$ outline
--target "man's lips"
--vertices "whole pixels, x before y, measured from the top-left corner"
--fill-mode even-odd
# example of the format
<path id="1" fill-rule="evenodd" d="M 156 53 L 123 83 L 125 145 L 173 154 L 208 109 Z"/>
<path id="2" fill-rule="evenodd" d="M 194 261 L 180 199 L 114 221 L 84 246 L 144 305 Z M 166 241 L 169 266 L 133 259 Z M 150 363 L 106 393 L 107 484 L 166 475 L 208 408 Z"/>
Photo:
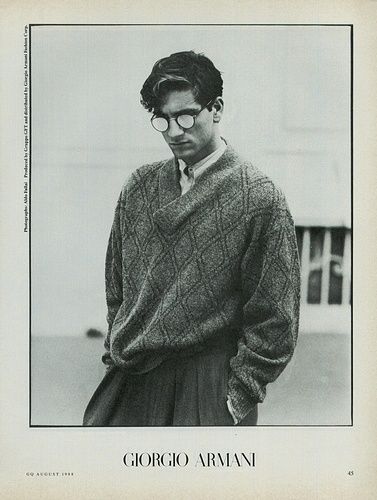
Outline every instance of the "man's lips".
<path id="1" fill-rule="evenodd" d="M 169 143 L 169 145 L 174 147 L 181 146 L 188 144 L 188 141 L 183 141 L 185 142 L 173 143 Z"/>

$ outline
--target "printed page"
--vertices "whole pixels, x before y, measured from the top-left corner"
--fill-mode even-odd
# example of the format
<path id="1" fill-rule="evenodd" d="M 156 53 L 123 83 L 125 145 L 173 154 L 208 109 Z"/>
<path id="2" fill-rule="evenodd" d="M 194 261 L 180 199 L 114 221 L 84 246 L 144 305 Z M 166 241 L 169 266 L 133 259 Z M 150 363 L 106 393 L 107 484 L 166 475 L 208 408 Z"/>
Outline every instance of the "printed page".
<path id="1" fill-rule="evenodd" d="M 0 442 L 4 460 L 0 475 L 3 498 L 238 498 L 372 498 L 375 488 L 374 381 L 374 329 L 375 289 L 373 266 L 375 199 L 375 100 L 376 2 L 253 2 L 161 3 L 124 2 L 84 4 L 67 2 L 55 7 L 42 2 L 3 4 L 1 19 L 1 212 L 0 229 L 3 243 L 1 251 L 1 393 Z M 85 409 L 106 373 L 102 360 L 106 335 L 105 258 L 119 192 L 141 166 L 173 157 L 163 135 L 151 127 L 151 114 L 140 104 L 140 91 L 156 60 L 187 49 L 207 55 L 221 72 L 224 84 L 221 135 L 229 146 L 263 173 L 283 192 L 295 225 L 301 272 L 301 295 L 299 333 L 294 355 L 278 379 L 268 385 L 265 400 L 259 404 L 257 426 L 82 426 Z"/>

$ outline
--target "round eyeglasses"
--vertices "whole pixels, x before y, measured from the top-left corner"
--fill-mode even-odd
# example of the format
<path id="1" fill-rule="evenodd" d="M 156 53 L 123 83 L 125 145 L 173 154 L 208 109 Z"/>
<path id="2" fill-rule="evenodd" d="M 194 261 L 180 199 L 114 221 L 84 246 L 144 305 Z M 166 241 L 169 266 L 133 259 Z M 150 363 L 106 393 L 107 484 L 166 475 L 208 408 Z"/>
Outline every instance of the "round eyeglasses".
<path id="1" fill-rule="evenodd" d="M 195 120 L 198 115 L 213 101 L 211 100 L 206 104 L 198 111 L 191 114 L 186 113 L 180 114 L 175 117 L 169 119 L 164 117 L 153 115 L 151 119 L 151 123 L 154 129 L 160 132 L 164 132 L 168 130 L 170 121 L 175 120 L 179 127 L 185 130 L 192 128 L 195 124 Z"/>

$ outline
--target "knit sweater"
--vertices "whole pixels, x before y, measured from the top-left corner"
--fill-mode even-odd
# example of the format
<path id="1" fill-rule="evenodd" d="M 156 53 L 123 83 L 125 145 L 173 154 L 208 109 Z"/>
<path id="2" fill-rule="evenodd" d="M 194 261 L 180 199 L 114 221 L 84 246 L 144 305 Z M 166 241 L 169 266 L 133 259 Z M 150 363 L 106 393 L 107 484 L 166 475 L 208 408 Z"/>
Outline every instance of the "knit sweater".
<path id="1" fill-rule="evenodd" d="M 298 328 L 300 276 L 294 225 L 284 197 L 272 181 L 228 146 L 224 154 L 202 174 L 200 181 L 180 197 L 179 171 L 175 159 L 145 165 L 134 172 L 123 188 L 117 203 L 106 258 L 106 293 L 109 329 L 105 342 L 106 351 L 102 359 L 110 367 L 114 365 L 138 373 L 145 373 L 173 355 L 198 351 L 213 339 L 231 335 L 237 337 L 238 351 L 230 361 L 228 393 L 236 418 L 240 421 L 256 403 L 264 401 L 267 384 L 275 380 L 291 358 L 296 343 Z"/>

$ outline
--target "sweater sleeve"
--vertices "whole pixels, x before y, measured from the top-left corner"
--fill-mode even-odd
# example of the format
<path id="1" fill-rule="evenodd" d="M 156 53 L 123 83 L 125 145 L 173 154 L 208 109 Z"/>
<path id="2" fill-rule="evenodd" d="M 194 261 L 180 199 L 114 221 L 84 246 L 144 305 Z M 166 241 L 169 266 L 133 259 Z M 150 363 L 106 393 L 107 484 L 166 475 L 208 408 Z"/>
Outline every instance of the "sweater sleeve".
<path id="1" fill-rule="evenodd" d="M 229 396 L 233 410 L 238 422 L 246 416 L 254 405 L 264 400 L 267 384 L 274 381 L 281 373 L 291 358 L 295 347 L 298 333 L 300 280 L 299 259 L 293 221 L 284 198 L 281 194 L 278 201 L 268 211 L 268 220 L 263 224 L 257 244 L 254 237 L 243 259 L 242 266 L 242 290 L 244 298 L 242 334 L 238 344 L 238 353 L 230 360 Z"/>
<path id="2" fill-rule="evenodd" d="M 115 213 L 110 235 L 106 254 L 105 265 L 105 286 L 107 309 L 107 314 L 108 332 L 104 344 L 105 352 L 102 358 L 103 363 L 110 369 L 113 364 L 110 354 L 110 338 L 112 326 L 117 313 L 123 301 L 122 270 L 122 242 L 120 216 L 121 202 L 119 197 L 116 207 Z"/>

